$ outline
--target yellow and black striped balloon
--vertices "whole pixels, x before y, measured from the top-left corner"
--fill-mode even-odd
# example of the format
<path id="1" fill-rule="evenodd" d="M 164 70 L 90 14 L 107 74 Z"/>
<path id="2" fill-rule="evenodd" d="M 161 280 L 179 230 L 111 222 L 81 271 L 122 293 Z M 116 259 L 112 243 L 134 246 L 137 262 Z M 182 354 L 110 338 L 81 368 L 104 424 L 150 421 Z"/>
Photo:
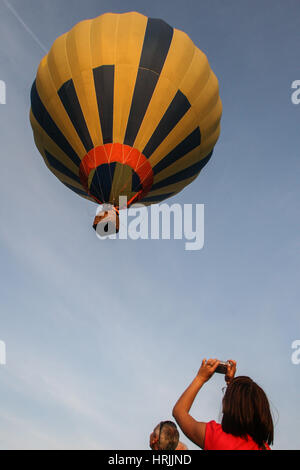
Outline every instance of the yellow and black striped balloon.
<path id="1" fill-rule="evenodd" d="M 83 21 L 55 41 L 49 53 L 41 61 L 31 93 L 31 107 L 30 118 L 36 144 L 48 167 L 65 185 L 78 194 L 98 203 L 106 202 L 118 207 L 119 195 L 126 195 L 130 204 L 137 201 L 147 204 L 156 203 L 176 194 L 195 179 L 210 158 L 219 135 L 222 110 L 217 79 L 210 67 L 206 55 L 198 49 L 184 32 L 174 29 L 162 20 L 149 18 L 135 12 L 121 14 L 108 13 L 94 19 Z"/>

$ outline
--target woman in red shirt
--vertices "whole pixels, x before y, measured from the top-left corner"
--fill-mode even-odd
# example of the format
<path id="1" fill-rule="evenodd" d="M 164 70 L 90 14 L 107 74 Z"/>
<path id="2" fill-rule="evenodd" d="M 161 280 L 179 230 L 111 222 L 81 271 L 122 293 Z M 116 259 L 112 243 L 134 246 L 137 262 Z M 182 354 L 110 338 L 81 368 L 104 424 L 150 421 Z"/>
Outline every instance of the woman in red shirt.
<path id="1" fill-rule="evenodd" d="M 267 397 L 265 393 L 251 378 L 243 376 L 235 378 L 236 362 L 232 360 L 228 361 L 226 379 L 227 386 L 223 401 L 223 415 L 221 424 L 211 421 L 207 423 L 196 421 L 189 413 L 195 398 L 201 388 L 213 375 L 220 362 L 216 359 L 204 359 L 196 377 L 179 399 L 173 409 L 173 415 L 181 429 L 188 438 L 204 450 L 270 450 L 269 444 L 273 444 L 273 422 Z"/>

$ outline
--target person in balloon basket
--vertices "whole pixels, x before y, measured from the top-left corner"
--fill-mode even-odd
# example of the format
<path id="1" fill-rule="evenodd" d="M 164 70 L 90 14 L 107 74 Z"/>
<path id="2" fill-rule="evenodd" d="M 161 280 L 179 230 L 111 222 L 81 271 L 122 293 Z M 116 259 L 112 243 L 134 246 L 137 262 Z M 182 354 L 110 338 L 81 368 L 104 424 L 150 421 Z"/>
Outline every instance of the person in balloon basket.
<path id="1" fill-rule="evenodd" d="M 227 385 L 224 389 L 224 395 L 222 403 L 222 421 L 220 425 L 214 421 L 206 422 L 196 421 L 189 413 L 191 407 L 196 396 L 202 387 L 212 376 L 220 365 L 220 361 L 216 359 L 203 360 L 201 366 L 195 378 L 178 400 L 173 409 L 173 415 L 177 423 L 186 436 L 201 448 L 205 450 L 270 450 L 269 445 L 273 443 L 274 429 L 268 398 L 262 388 L 255 383 L 251 378 L 244 376 L 235 377 L 236 367 L 236 362 L 232 360 L 227 361 L 226 366 L 225 380 Z"/>

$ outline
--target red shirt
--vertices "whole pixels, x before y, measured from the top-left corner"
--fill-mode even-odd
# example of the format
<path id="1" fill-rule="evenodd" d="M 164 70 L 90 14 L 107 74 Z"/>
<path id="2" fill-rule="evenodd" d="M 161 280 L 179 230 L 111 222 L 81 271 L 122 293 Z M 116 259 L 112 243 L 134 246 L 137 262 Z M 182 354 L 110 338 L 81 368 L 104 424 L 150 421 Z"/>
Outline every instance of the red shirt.
<path id="1" fill-rule="evenodd" d="M 221 425 L 213 421 L 211 421 L 206 424 L 206 428 L 204 450 L 261 450 L 255 441 L 249 435 L 247 439 L 245 438 L 238 437 L 223 431 Z M 270 450 L 270 448 L 266 443 L 266 449 Z"/>

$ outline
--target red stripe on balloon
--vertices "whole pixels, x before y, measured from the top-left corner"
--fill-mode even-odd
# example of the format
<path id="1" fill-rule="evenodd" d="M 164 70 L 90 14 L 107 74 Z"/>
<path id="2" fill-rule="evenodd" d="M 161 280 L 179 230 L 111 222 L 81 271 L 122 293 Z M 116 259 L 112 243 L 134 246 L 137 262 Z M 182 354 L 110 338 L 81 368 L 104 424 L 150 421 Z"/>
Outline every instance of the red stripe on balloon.
<path id="1" fill-rule="evenodd" d="M 118 162 L 129 166 L 139 176 L 142 188 L 134 202 L 136 202 L 146 196 L 150 190 L 153 184 L 153 171 L 148 159 L 138 150 L 127 145 L 116 143 L 109 143 L 95 148 L 89 151 L 82 160 L 80 165 L 79 174 L 81 182 L 86 191 L 90 194 L 88 186 L 88 180 L 90 172 L 94 169 L 103 164 Z"/>

